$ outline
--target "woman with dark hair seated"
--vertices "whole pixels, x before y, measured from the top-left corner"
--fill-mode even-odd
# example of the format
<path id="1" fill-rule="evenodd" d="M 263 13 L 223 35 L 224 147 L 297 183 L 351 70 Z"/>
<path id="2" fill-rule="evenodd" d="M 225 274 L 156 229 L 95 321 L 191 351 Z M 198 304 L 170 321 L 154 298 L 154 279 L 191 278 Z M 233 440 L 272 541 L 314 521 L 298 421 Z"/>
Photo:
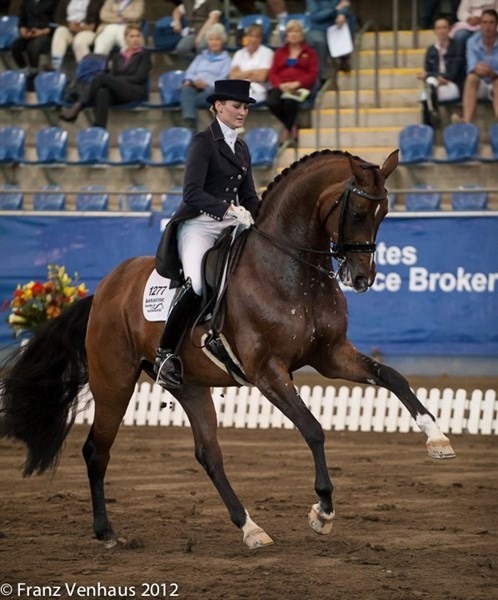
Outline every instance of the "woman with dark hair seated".
<path id="1" fill-rule="evenodd" d="M 280 139 L 281 143 L 289 141 L 297 143 L 298 129 L 296 122 L 300 107 L 300 103 L 311 90 L 317 80 L 318 72 L 318 58 L 316 52 L 305 42 L 303 25 L 297 20 L 291 20 L 286 24 L 285 33 L 285 44 L 275 50 L 273 63 L 270 69 L 268 78 L 272 87 L 269 91 L 267 97 L 267 103 L 269 110 L 285 125 Z"/>
<path id="2" fill-rule="evenodd" d="M 75 121 L 81 110 L 93 104 L 95 116 L 94 126 L 106 128 L 107 124 L 109 106 L 141 101 L 147 99 L 148 89 L 148 81 L 151 68 L 150 54 L 144 47 L 144 42 L 140 27 L 136 25 L 130 24 L 126 26 L 125 35 L 126 47 L 120 52 L 114 56 L 110 73 L 104 73 L 97 75 L 81 95 L 79 101 L 69 108 L 63 109 L 59 116 L 62 120 L 69 122 Z"/>

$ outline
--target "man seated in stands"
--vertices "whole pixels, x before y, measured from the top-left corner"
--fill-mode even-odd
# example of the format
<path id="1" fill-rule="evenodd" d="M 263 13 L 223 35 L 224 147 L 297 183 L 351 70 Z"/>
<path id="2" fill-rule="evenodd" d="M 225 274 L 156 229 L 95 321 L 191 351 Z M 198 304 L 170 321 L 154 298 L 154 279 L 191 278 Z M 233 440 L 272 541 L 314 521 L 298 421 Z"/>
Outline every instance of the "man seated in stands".
<path id="1" fill-rule="evenodd" d="M 77 63 L 90 52 L 96 33 L 96 29 L 99 22 L 99 14 L 104 0 L 63 0 L 59 5 L 58 9 L 57 22 L 66 23 L 57 27 L 54 32 L 51 45 L 52 67 L 57 70 L 61 69 L 64 57 L 69 46 L 71 46 Z"/>
<path id="2" fill-rule="evenodd" d="M 498 119 L 498 14 L 495 9 L 484 10 L 481 19 L 481 31 L 473 35 L 467 43 L 466 55 L 467 63 L 467 76 L 465 80 L 463 95 L 463 122 L 470 122 L 474 119 L 477 101 L 481 99 L 492 100 L 495 119 Z"/>
<path id="3" fill-rule="evenodd" d="M 15 62 L 19 68 L 24 69 L 30 68 L 35 75 L 38 68 L 39 59 L 42 54 L 49 54 L 50 48 L 52 30 L 50 26 L 53 21 L 58 2 L 60 0 L 22 0 L 19 12 L 19 37 L 12 43 L 11 52 Z"/>
<path id="4" fill-rule="evenodd" d="M 198 52 L 204 50 L 207 46 L 205 34 L 211 26 L 219 22 L 222 14 L 220 7 L 221 5 L 220 0 L 185 0 L 182 2 L 178 2 L 172 14 L 173 26 L 174 31 L 182 35 L 182 39 L 178 43 L 175 50 L 180 56 L 190 59 Z M 186 26 L 181 22 L 186 20 Z"/>
<path id="5" fill-rule="evenodd" d="M 476 32 L 481 30 L 481 20 L 483 12 L 488 9 L 493 9 L 498 10 L 498 0 L 460 0 L 457 11 L 457 21 L 452 28 L 450 32 L 450 36 L 459 42 L 465 45 L 470 37 Z"/>
<path id="6" fill-rule="evenodd" d="M 198 109 L 209 108 L 207 98 L 214 92 L 215 81 L 229 78 L 231 58 L 224 48 L 228 36 L 222 24 L 216 23 L 206 31 L 206 38 L 208 47 L 195 57 L 185 72 L 185 77 L 181 91 L 181 109 L 184 126 L 194 131 L 197 131 Z"/>
<path id="7" fill-rule="evenodd" d="M 97 30 L 97 35 L 95 39 L 94 52 L 100 54 L 109 55 L 112 49 L 117 45 L 122 50 L 125 46 L 125 31 L 127 24 L 139 24 L 144 17 L 145 5 L 144 0 L 105 0 L 100 12 L 100 24 Z"/>
<path id="8" fill-rule="evenodd" d="M 230 79 L 242 79 L 251 81 L 250 90 L 250 96 L 258 102 L 263 102 L 266 100 L 267 90 L 266 82 L 268 77 L 268 73 L 273 61 L 273 50 L 263 45 L 263 29 L 260 25 L 255 23 L 247 27 L 243 39 L 244 47 L 236 52 L 232 58 L 230 74 Z"/>
<path id="9" fill-rule="evenodd" d="M 425 55 L 424 70 L 416 76 L 424 82 L 424 90 L 422 94 L 423 122 L 434 127 L 439 126 L 439 118 L 438 105 L 440 101 L 455 101 L 460 99 L 461 90 L 465 77 L 465 61 L 464 46 L 458 42 L 449 38 L 450 25 L 449 20 L 443 17 L 436 20 L 434 26 L 434 32 L 436 36 L 436 42 L 428 47 Z"/>
<path id="10" fill-rule="evenodd" d="M 306 0 L 306 10 L 310 17 L 310 28 L 306 35 L 306 40 L 315 50 L 318 56 L 319 62 L 319 75 L 320 83 L 323 84 L 327 78 L 327 62 L 329 55 L 329 51 L 327 39 L 327 31 L 330 26 L 335 25 L 339 27 L 348 26 L 352 37 L 353 36 L 355 25 L 355 18 L 352 12 L 349 0 Z M 347 72 L 351 71 L 350 62 L 350 55 L 345 55 L 337 58 L 337 63 L 338 69 Z"/>

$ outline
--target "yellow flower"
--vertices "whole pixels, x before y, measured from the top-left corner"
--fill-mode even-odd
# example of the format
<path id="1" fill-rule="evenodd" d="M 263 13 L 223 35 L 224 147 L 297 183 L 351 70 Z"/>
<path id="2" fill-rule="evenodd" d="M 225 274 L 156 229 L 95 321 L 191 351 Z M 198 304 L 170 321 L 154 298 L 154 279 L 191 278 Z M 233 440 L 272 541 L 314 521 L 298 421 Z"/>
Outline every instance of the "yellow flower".
<path id="1" fill-rule="evenodd" d="M 8 318 L 8 323 L 13 325 L 18 324 L 22 324 L 26 322 L 26 320 L 24 317 L 11 313 Z"/>

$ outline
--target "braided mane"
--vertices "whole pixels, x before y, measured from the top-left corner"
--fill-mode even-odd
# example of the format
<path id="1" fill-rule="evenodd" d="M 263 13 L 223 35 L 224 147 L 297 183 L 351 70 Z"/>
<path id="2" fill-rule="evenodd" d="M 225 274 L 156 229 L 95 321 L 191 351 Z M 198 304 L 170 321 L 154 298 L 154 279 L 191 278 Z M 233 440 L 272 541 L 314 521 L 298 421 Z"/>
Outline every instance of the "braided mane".
<path id="1" fill-rule="evenodd" d="M 344 151 L 339 150 L 323 149 L 324 150 L 315 151 L 310 154 L 306 155 L 295 161 L 288 167 L 282 170 L 282 172 L 276 175 L 274 179 L 268 184 L 268 186 L 262 195 L 262 202 L 269 192 L 285 178 L 290 174 L 294 172 L 303 165 L 307 165 L 311 161 L 318 157 L 322 157 L 327 155 L 350 156 L 354 159 L 361 162 L 360 163 L 363 168 L 378 167 L 378 166 L 371 163 L 368 163 L 359 157 Z"/>

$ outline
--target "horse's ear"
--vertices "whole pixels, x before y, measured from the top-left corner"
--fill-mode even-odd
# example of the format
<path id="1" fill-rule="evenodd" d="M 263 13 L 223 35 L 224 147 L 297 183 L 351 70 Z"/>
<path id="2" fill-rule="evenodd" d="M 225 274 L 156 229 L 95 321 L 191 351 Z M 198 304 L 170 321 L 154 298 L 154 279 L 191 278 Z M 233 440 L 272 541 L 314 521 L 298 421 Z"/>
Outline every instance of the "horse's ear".
<path id="1" fill-rule="evenodd" d="M 380 170 L 386 181 L 387 179 L 396 168 L 398 164 L 399 154 L 399 149 L 396 149 L 388 156 Z"/>
<path id="2" fill-rule="evenodd" d="M 361 167 L 359 163 L 350 153 L 346 152 L 349 161 L 350 167 L 354 177 L 354 180 L 358 183 L 356 184 L 365 185 L 366 183 L 366 179 L 365 170 Z"/>

